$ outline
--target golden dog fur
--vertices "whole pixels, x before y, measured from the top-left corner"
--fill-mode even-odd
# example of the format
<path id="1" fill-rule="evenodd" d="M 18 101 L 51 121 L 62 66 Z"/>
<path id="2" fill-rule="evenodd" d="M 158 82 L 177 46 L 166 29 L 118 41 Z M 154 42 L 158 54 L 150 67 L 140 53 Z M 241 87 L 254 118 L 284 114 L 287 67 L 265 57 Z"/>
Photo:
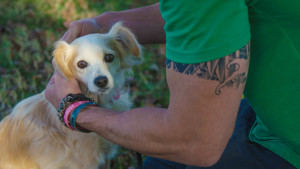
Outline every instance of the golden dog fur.
<path id="1" fill-rule="evenodd" d="M 15 106 L 11 114 L 4 118 L 0 124 L 0 169 L 94 169 L 101 165 L 108 165 L 106 162 L 115 155 L 116 149 L 116 145 L 93 133 L 83 133 L 66 128 L 58 119 L 56 110 L 45 97 L 44 92 L 30 97 L 22 101 Z M 83 93 L 87 95 L 106 108 L 122 111 L 129 110 L 131 103 L 128 94 L 128 90 L 124 90 L 124 76 L 130 69 L 132 65 L 141 63 L 142 59 L 140 46 L 130 31 L 117 22 L 111 29 L 109 33 L 105 34 L 92 34 L 77 39 L 70 44 L 62 41 L 57 43 L 54 53 L 54 58 L 57 66 L 66 78 L 76 77 L 79 82 Z M 91 75 L 99 73 L 110 77 L 112 82 L 105 91 L 98 92 L 96 87 L 91 84 L 89 79 L 95 78 Z M 91 66 L 88 70 L 93 70 L 93 73 L 87 71 L 78 73 L 76 66 L 76 60 L 79 56 L 86 53 L 88 54 L 83 59 L 92 60 Z M 113 51 L 116 59 L 115 63 L 104 63 L 100 62 L 108 49 Z M 120 95 L 116 101 L 112 98 L 116 95 L 116 90 Z M 99 64 L 93 65 L 96 60 Z"/>

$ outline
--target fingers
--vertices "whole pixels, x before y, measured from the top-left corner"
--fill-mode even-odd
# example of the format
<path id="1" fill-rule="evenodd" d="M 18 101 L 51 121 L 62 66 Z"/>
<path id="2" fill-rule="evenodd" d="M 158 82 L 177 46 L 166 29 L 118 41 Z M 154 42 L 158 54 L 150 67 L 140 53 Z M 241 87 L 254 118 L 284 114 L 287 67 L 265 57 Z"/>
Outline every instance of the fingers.
<path id="1" fill-rule="evenodd" d="M 70 43 L 78 37 L 79 37 L 82 30 L 82 23 L 79 21 L 73 21 L 75 22 L 71 22 L 68 28 L 68 29 L 64 34 L 61 39 L 62 40 L 67 41 L 65 42 Z"/>
<path id="2" fill-rule="evenodd" d="M 74 21 L 69 24 L 68 29 L 65 33 L 61 39 L 62 40 L 67 41 L 65 42 L 70 43 L 77 38 L 83 35 L 82 33 L 86 23 L 85 24 L 85 20 L 86 20 L 88 19 L 84 19 L 82 20 Z"/>
<path id="3" fill-rule="evenodd" d="M 55 78 L 55 82 L 57 87 L 56 88 L 58 96 L 62 98 L 63 97 L 70 93 L 81 93 L 81 91 L 78 82 L 75 78 L 67 79 L 58 71 L 55 71 L 54 78 Z"/>
<path id="4" fill-rule="evenodd" d="M 54 79 L 55 74 L 54 72 L 51 78 L 48 83 L 48 85 L 52 85 L 55 84 L 55 77 Z"/>
<path id="5" fill-rule="evenodd" d="M 69 37 L 69 31 L 67 30 L 64 34 L 60 40 L 66 41 L 68 43 L 72 43 L 70 42 L 71 40 Z"/>
<path id="6" fill-rule="evenodd" d="M 77 93 L 81 93 L 81 91 L 78 83 L 76 79 L 74 78 L 70 79 L 66 79 L 59 71 L 55 71 L 53 75 L 48 83 L 46 88 L 45 91 L 45 96 L 51 103 L 51 104 L 57 108 L 59 106 L 61 99 L 71 93 L 75 94 Z"/>
<path id="7" fill-rule="evenodd" d="M 66 42 L 70 43 L 77 38 L 81 36 L 93 33 L 96 33 L 100 31 L 100 27 L 97 22 L 96 19 L 92 18 L 88 18 L 84 19 L 72 22 L 70 24 L 67 31 L 64 34 L 61 39 L 62 40 L 66 41 Z"/>

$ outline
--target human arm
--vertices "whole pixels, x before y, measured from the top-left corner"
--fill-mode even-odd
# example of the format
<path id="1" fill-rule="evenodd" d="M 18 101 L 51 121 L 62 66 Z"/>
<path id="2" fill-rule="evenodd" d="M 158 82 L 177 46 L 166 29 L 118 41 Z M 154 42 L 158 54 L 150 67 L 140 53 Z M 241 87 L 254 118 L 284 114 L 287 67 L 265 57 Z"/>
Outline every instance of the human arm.
<path id="1" fill-rule="evenodd" d="M 168 83 L 170 90 L 170 103 L 168 109 L 152 108 L 142 108 L 134 109 L 124 112 L 117 112 L 90 106 L 80 112 L 77 119 L 77 123 L 82 126 L 99 134 L 107 139 L 120 145 L 140 152 L 144 154 L 169 160 L 180 162 L 191 165 L 206 166 L 214 164 L 221 155 L 230 137 L 233 130 L 236 115 L 244 85 L 244 79 L 247 75 L 248 63 L 249 59 L 239 59 L 233 66 L 240 67 L 226 79 L 229 81 L 219 81 L 205 76 L 199 77 L 195 74 L 186 75 L 182 70 L 174 70 L 172 65 L 177 64 L 171 61 L 168 65 L 167 74 Z M 197 65 L 204 69 L 200 69 L 204 75 L 208 74 L 212 75 L 220 69 L 213 68 L 216 62 L 230 60 L 231 56 L 224 56 L 226 57 Z M 230 74 L 227 68 L 225 74 Z M 239 50 L 236 55 L 240 55 Z M 133 32 L 137 31 L 130 28 Z M 248 52 L 242 52 L 243 54 Z"/>
<path id="2" fill-rule="evenodd" d="M 170 91 L 170 103 L 168 109 L 154 108 L 142 108 L 134 109 L 124 112 L 116 112 L 111 110 L 90 106 L 80 112 L 76 121 L 79 125 L 92 131 L 115 143 L 125 147 L 142 153 L 147 155 L 192 165 L 203 166 L 210 166 L 217 162 L 223 151 L 233 131 L 236 116 L 247 76 L 249 60 L 249 45 L 235 52 L 236 60 L 231 55 L 212 61 L 198 64 L 202 68 L 200 73 L 205 74 L 218 74 L 220 67 L 215 67 L 212 72 L 205 71 L 211 68 L 219 62 L 223 62 L 227 65 L 224 73 L 227 74 L 225 81 L 221 82 L 212 78 L 207 78 L 207 76 L 200 77 L 196 74 L 186 74 L 186 69 L 173 69 L 175 64 L 180 68 L 180 63 L 170 62 L 167 65 L 167 78 Z M 57 107 L 61 98 L 70 93 L 77 93 L 79 88 L 77 83 L 65 79 L 56 73 L 53 77 L 56 81 L 49 83 L 46 89 L 46 97 L 53 105 Z M 63 86 L 68 86 L 68 91 L 65 90 Z M 230 73 L 228 68 L 234 68 Z M 189 66 L 197 66 L 197 63 Z"/>
<path id="3" fill-rule="evenodd" d="M 173 67 L 176 63 L 178 68 L 180 63 L 170 62 L 166 65 L 171 67 L 167 69 L 167 77 L 170 90 L 170 103 L 168 109 L 154 108 L 139 108 L 120 113 L 95 107 L 89 107 L 78 114 L 77 123 L 86 128 L 93 131 L 111 141 L 122 146 L 144 153 L 143 154 L 191 165 L 204 166 L 209 166 L 217 162 L 223 151 L 233 131 L 235 120 L 244 86 L 248 68 L 249 57 L 241 56 L 236 59 L 232 59 L 231 55 L 201 65 L 203 66 L 208 65 L 214 65 L 219 61 L 224 61 L 236 67 L 236 70 L 222 82 L 212 79 L 199 77 L 195 74 L 189 74 L 183 73 L 183 70 L 174 70 Z M 249 47 L 247 46 L 234 54 L 238 55 L 248 54 Z M 212 74 L 218 72 L 205 72 L 201 72 Z M 215 68 L 214 71 L 219 71 L 219 68 Z M 196 64 L 190 66 L 198 66 Z M 226 74 L 230 73 L 226 70 Z"/>
<path id="4" fill-rule="evenodd" d="M 112 12 L 106 12 L 98 16 L 92 18 L 88 18 L 72 22 L 70 24 L 68 29 L 63 36 L 62 39 L 69 43 L 78 37 L 88 34 L 100 32 L 107 32 L 113 24 L 119 21 L 123 22 L 124 26 L 128 27 L 135 34 L 138 39 L 139 43 L 143 44 L 156 43 L 165 43 L 164 21 L 161 16 L 159 8 L 159 3 L 156 4 L 139 8 L 116 12 L 110 11 Z M 156 34 L 158 36 L 152 36 Z"/>

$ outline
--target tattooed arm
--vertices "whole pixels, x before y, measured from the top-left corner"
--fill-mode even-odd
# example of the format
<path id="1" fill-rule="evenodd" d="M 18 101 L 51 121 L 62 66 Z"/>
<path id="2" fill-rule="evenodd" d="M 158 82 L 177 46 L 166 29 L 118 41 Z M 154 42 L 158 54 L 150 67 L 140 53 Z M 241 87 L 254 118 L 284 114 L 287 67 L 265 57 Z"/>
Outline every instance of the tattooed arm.
<path id="1" fill-rule="evenodd" d="M 212 165 L 217 162 L 223 151 L 233 131 L 240 102 L 247 76 L 249 60 L 249 45 L 246 46 L 232 54 L 219 59 L 203 63 L 195 64 L 183 64 L 167 61 L 167 78 L 170 91 L 170 101 L 168 109 L 152 108 L 140 108 L 134 109 L 121 113 L 113 112 L 110 110 L 100 110 L 97 108 L 90 107 L 79 114 L 77 122 L 84 127 L 95 132 L 104 137 L 122 146 L 141 152 L 143 154 L 191 165 L 206 166 Z"/>
<path id="2" fill-rule="evenodd" d="M 221 89 L 226 87 L 230 87 L 235 85 L 237 89 L 242 83 L 243 85 L 246 81 L 246 72 L 241 71 L 241 63 L 248 61 L 249 57 L 249 44 L 248 44 L 242 48 L 234 53 L 219 59 L 207 62 L 195 64 L 185 64 L 173 62 L 171 60 L 167 60 L 167 66 L 166 64 L 167 69 L 172 69 L 176 72 L 181 73 L 192 76 L 196 76 L 196 77 L 208 80 L 216 81 L 219 83 L 214 91 L 216 95 L 221 95 Z"/>
<path id="3" fill-rule="evenodd" d="M 248 45 L 232 54 L 219 59 L 203 63 L 195 64 L 182 64 L 168 61 L 167 66 L 167 78 L 170 91 L 170 103 L 168 109 L 154 108 L 139 108 L 120 113 L 97 107 L 88 107 L 80 112 L 77 118 L 76 122 L 80 125 L 96 133 L 113 142 L 122 146 L 142 153 L 147 155 L 183 163 L 190 165 L 205 166 L 210 166 L 217 162 L 223 151 L 233 131 L 236 117 L 239 105 L 246 80 L 249 61 L 249 45 Z M 154 18 L 159 24 L 150 24 L 154 22 L 144 22 L 156 27 L 156 29 L 149 28 L 149 25 L 142 29 L 134 29 L 141 26 L 140 22 L 127 24 L 138 36 L 139 40 L 144 43 L 149 42 L 165 42 L 165 36 L 152 36 L 164 34 L 163 29 L 164 22 L 161 17 L 159 11 L 158 4 L 148 7 L 145 14 L 141 15 L 136 13 L 134 15 L 129 11 L 120 14 L 124 17 L 132 16 L 132 22 L 138 17 L 142 20 L 153 20 L 153 15 L 148 14 L 154 12 L 158 13 Z M 65 85 L 69 86 L 68 93 L 73 85 L 73 93 L 77 93 L 75 83 L 68 81 L 61 76 L 54 74 L 54 79 L 47 88 L 55 91 L 55 101 L 58 105 L 60 96 L 66 96 Z M 145 7 L 138 10 L 145 12 Z M 48 99 L 52 92 L 48 92 Z"/>
<path id="4" fill-rule="evenodd" d="M 193 160 L 200 161 L 204 159 L 211 160 L 216 162 L 221 155 L 233 131 L 238 110 L 245 84 L 248 71 L 249 57 L 249 44 L 232 54 L 219 59 L 203 63 L 195 64 L 185 64 L 177 63 L 167 60 L 167 71 L 168 83 L 171 95 L 167 119 L 169 127 L 176 131 L 176 135 L 184 138 L 173 138 L 180 140 L 185 141 L 187 145 L 184 149 L 182 155 L 194 154 Z"/>

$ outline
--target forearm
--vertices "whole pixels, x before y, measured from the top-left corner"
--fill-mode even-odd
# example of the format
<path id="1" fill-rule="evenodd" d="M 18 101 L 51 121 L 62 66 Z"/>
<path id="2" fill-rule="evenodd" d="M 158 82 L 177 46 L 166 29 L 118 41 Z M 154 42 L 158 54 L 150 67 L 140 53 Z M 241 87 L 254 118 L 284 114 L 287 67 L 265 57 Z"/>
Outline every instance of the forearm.
<path id="1" fill-rule="evenodd" d="M 172 161 L 175 161 L 191 165 L 208 166 L 214 163 L 216 158 L 219 156 L 214 153 L 217 152 L 221 152 L 220 145 L 214 143 L 220 139 L 211 140 L 211 130 L 213 134 L 214 129 L 203 130 L 204 126 L 201 125 L 202 121 L 201 120 L 197 121 L 198 126 L 191 120 L 184 119 L 178 121 L 169 116 L 174 113 L 167 109 L 155 108 L 142 108 L 134 109 L 124 112 L 117 112 L 97 107 L 88 107 L 88 108 L 80 112 L 77 119 L 77 123 L 81 126 L 88 129 L 117 144 L 126 148 L 140 152 L 143 154 Z M 226 140 L 221 144 L 226 144 Z"/>
<path id="2" fill-rule="evenodd" d="M 167 109 L 155 108 L 144 108 L 132 109 L 128 111 L 124 112 L 117 112 L 105 109 L 100 109 L 96 107 L 89 107 L 78 115 L 77 122 L 80 125 L 88 129 L 93 131 L 111 141 L 117 144 L 133 150 L 135 150 L 147 155 L 153 155 L 151 156 L 161 157 L 165 155 L 170 155 L 177 152 L 179 148 L 178 143 L 174 143 L 179 140 L 174 138 L 174 135 L 167 126 L 166 117 L 167 113 Z"/>
<path id="3" fill-rule="evenodd" d="M 161 15 L 159 7 L 159 3 L 144 7 L 124 11 L 116 12 L 107 12 L 103 14 L 96 17 L 95 18 L 97 22 L 104 31 L 107 31 L 115 22 L 122 21 L 126 27 L 128 27 L 136 36 L 138 40 L 141 44 L 158 43 L 165 43 L 165 38 L 164 25 L 165 23 Z"/>

